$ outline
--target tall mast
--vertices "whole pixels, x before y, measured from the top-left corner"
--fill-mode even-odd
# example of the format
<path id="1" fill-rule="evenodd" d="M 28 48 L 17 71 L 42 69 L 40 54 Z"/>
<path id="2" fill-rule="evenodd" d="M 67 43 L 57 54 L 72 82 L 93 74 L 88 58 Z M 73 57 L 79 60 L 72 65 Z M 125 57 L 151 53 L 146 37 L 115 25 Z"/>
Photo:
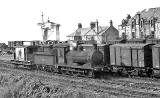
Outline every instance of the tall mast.
<path id="1" fill-rule="evenodd" d="M 42 15 L 42 23 L 44 23 L 44 19 L 43 18 L 44 16 L 43 11 L 41 17 Z"/>

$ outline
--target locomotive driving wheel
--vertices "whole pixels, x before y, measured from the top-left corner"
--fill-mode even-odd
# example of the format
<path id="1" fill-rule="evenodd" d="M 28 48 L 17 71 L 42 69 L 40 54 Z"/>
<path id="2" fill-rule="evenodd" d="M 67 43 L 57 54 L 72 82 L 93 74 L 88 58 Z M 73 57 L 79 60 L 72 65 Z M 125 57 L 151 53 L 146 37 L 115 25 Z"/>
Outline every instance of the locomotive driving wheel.
<path id="1" fill-rule="evenodd" d="M 88 72 L 87 77 L 91 77 L 94 78 L 95 76 L 94 71 L 90 70 L 88 70 Z"/>
<path id="2" fill-rule="evenodd" d="M 65 75 L 66 73 L 67 75 L 66 71 L 67 70 L 61 70 L 61 73 Z"/>
<path id="3" fill-rule="evenodd" d="M 81 75 L 80 74 L 79 72 L 73 72 L 73 74 L 72 72 L 73 76 L 77 77 Z"/>

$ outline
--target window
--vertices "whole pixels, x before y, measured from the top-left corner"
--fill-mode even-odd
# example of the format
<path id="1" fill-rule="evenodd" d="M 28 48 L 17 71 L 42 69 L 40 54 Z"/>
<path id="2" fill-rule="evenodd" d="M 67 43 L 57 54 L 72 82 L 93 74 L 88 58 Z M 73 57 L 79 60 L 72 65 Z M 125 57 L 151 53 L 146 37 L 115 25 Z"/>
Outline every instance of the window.
<path id="1" fill-rule="evenodd" d="M 142 29 L 143 26 L 143 19 L 142 18 L 140 25 Z"/>
<path id="2" fill-rule="evenodd" d="M 94 40 L 94 37 L 92 35 L 91 40 Z"/>
<path id="3" fill-rule="evenodd" d="M 132 32 L 132 38 L 136 38 L 136 36 L 135 32 Z"/>
<path id="4" fill-rule="evenodd" d="M 153 20 L 151 20 L 151 24 L 150 22 L 151 28 L 153 25 Z"/>
<path id="5" fill-rule="evenodd" d="M 134 28 L 134 22 L 132 22 L 132 28 Z"/>
<path id="6" fill-rule="evenodd" d="M 155 36 L 155 32 L 153 30 L 151 33 L 151 38 L 154 38 Z"/>

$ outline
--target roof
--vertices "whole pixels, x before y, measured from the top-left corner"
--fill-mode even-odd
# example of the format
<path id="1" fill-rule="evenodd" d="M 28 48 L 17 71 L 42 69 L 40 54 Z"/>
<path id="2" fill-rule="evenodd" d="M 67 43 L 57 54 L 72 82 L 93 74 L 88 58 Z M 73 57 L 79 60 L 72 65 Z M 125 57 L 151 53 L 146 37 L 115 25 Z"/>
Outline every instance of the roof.
<path id="1" fill-rule="evenodd" d="M 160 22 L 160 7 L 155 7 L 157 8 L 153 8 L 145 9 L 140 12 L 137 13 L 140 13 L 142 18 L 146 19 L 150 19 L 154 17 L 158 17 L 158 20 L 156 20 Z M 135 15 L 134 17 L 136 17 Z"/>
<path id="2" fill-rule="evenodd" d="M 93 44 L 81 44 L 81 46 L 93 46 Z M 109 44 L 97 44 L 97 46 L 104 46 Z"/>
<path id="3" fill-rule="evenodd" d="M 126 41 L 136 41 L 134 42 L 141 41 L 145 41 L 145 39 L 141 39 L 135 38 L 137 39 L 130 39 Z"/>
<path id="4" fill-rule="evenodd" d="M 13 46 L 16 48 L 31 48 L 40 47 L 40 45 L 28 45 L 30 46 L 26 45 L 22 45 L 24 46 Z"/>
<path id="5" fill-rule="evenodd" d="M 50 45 L 53 47 L 66 47 L 71 45 L 68 43 L 57 43 L 59 44 Z"/>
<path id="6" fill-rule="evenodd" d="M 143 48 L 143 47 L 151 44 L 113 44 L 115 45 L 111 45 L 111 47 L 120 47 L 133 48 Z"/>
<path id="7" fill-rule="evenodd" d="M 7 46 L 5 43 L 0 43 L 0 47 Z"/>
<path id="8" fill-rule="evenodd" d="M 92 28 L 89 27 L 87 28 L 80 28 L 78 29 L 74 32 L 68 35 L 67 37 L 80 36 L 93 36 L 97 34 L 97 28 L 90 29 Z M 98 34 L 103 33 L 105 32 L 103 31 L 105 31 L 110 27 L 106 26 L 99 26 L 98 29 L 99 30 Z"/>
<path id="9" fill-rule="evenodd" d="M 52 56 L 55 55 L 49 52 L 36 52 L 33 54 L 40 55 L 48 55 Z"/>
<path id="10" fill-rule="evenodd" d="M 153 45 L 152 47 L 160 48 L 160 44 L 155 44 L 157 45 Z"/>

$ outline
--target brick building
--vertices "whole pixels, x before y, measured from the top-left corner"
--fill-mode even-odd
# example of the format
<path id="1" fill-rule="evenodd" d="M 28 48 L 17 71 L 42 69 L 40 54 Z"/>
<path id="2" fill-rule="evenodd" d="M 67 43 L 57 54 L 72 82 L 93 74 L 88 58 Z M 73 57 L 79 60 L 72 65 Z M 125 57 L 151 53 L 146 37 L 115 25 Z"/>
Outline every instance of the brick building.
<path id="1" fill-rule="evenodd" d="M 118 28 L 119 32 L 119 36 L 124 38 L 131 39 L 137 38 L 140 39 L 148 38 L 149 39 L 159 39 L 160 37 L 160 7 L 156 7 L 158 8 L 151 8 L 147 10 L 146 9 L 142 11 L 136 13 L 136 15 L 132 17 L 131 18 L 129 14 L 126 19 L 123 19 L 121 25 L 120 24 Z"/>

